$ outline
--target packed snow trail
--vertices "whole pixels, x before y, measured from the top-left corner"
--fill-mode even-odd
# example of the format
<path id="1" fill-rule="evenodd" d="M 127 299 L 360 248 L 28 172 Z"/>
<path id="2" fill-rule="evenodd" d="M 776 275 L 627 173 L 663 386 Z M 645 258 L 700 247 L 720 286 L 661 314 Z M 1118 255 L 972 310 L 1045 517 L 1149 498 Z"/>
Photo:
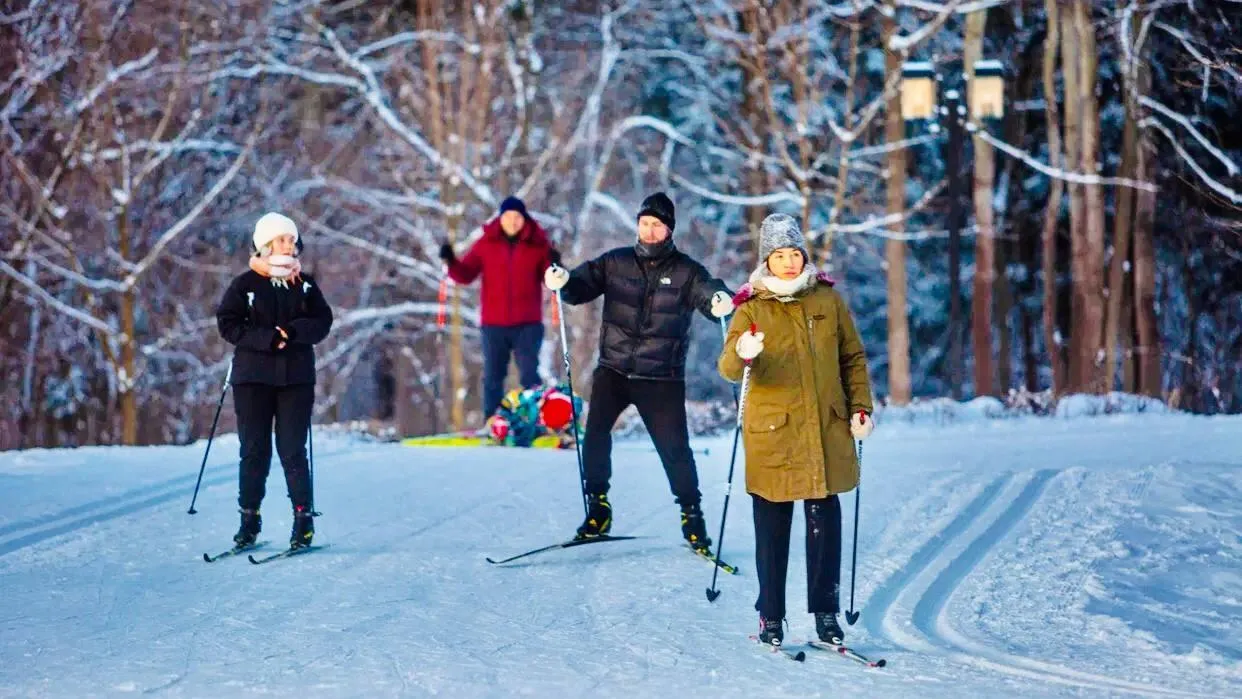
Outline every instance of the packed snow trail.
<path id="1" fill-rule="evenodd" d="M 195 516 L 185 512 L 203 447 L 37 449 L 0 456 L 0 696 L 406 696 L 479 696 L 824 695 L 844 686 L 858 696 L 1242 696 L 1242 424 L 1242 419 L 1151 414 L 1069 420 L 1031 419 L 934 426 L 883 424 L 867 444 L 859 542 L 858 625 L 845 627 L 848 645 L 889 664 L 878 670 L 822 654 L 798 664 L 754 649 L 753 535 L 739 467 L 722 556 L 743 572 L 719 577 L 720 598 L 710 604 L 702 595 L 713 568 L 685 553 L 674 504 L 655 453 L 619 449 L 614 458 L 614 533 L 643 539 L 560 550 L 495 567 L 485 561 L 571 536 L 581 514 L 574 453 L 499 449 L 423 449 L 316 436 L 317 552 L 253 567 L 243 554 L 204 565 L 201 554 L 226 550 L 236 526 L 236 438 L 225 435 L 213 448 Z M 730 442 L 724 437 L 696 443 L 707 517 L 714 532 L 724 493 Z M 790 571 L 788 640 L 811 638 L 814 624 L 806 610 L 801 517 L 796 518 Z M 292 518 L 276 465 L 263 510 L 267 554 L 284 548 Z M 847 536 L 854 498 L 843 500 Z"/>

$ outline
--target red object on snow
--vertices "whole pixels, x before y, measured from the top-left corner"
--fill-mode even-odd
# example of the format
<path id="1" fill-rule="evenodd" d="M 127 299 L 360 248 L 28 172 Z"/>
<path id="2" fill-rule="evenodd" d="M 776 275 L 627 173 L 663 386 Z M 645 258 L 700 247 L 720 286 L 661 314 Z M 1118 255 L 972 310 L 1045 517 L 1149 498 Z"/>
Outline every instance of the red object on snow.
<path id="1" fill-rule="evenodd" d="M 496 415 L 488 420 L 491 437 L 497 442 L 503 442 L 508 435 L 510 426 L 508 420 L 500 415 Z"/>
<path id="2" fill-rule="evenodd" d="M 540 409 L 540 417 L 545 427 L 554 431 L 559 431 L 569 426 L 572 420 L 572 405 L 570 397 L 561 392 L 553 390 L 545 394 Z"/>

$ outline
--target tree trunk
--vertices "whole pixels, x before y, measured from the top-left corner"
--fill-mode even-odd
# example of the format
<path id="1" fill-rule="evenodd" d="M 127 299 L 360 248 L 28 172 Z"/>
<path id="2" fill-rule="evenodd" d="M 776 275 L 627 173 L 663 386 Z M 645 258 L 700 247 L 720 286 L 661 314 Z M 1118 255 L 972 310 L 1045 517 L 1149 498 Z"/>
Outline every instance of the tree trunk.
<path id="1" fill-rule="evenodd" d="M 1162 396 L 1163 390 L 1161 358 L 1161 346 L 1156 309 L 1156 264 L 1153 234 L 1156 192 L 1147 190 L 1136 190 L 1134 194 L 1133 250 L 1134 264 L 1133 268 L 1135 341 L 1136 391 L 1141 394 L 1158 398 Z M 1134 177 L 1140 181 L 1154 183 L 1155 166 L 1154 149 L 1145 130 L 1138 133 Z M 1151 89 L 1151 73 L 1143 59 L 1139 59 L 1136 78 L 1138 92 L 1145 93 Z"/>
<path id="2" fill-rule="evenodd" d="M 1064 182 L 1057 177 L 1050 181 L 1050 191 L 1043 222 L 1042 241 L 1043 314 L 1045 341 L 1052 373 L 1052 391 L 1055 396 L 1065 391 L 1068 377 L 1063 354 L 1062 334 L 1057 326 L 1057 236 Z M 1050 163 L 1055 168 L 1064 163 L 1057 106 L 1058 102 L 1055 81 L 1057 58 L 1060 43 L 1059 30 L 1060 25 L 1058 0 L 1045 0 L 1048 25 L 1044 49 L 1042 76 Z"/>
<path id="3" fill-rule="evenodd" d="M 1101 350 L 1105 316 L 1104 295 L 1105 206 L 1102 185 L 1089 183 L 1082 188 L 1084 194 L 1082 240 L 1083 246 L 1082 317 L 1074 321 L 1076 335 L 1081 334 L 1081 389 L 1093 393 L 1105 393 L 1112 384 L 1102 376 Z M 1077 0 L 1075 7 L 1075 20 L 1079 41 L 1079 99 L 1081 106 L 1081 126 L 1082 148 L 1080 154 L 1081 172 L 1095 176 L 1099 171 L 1099 118 L 1096 91 L 1098 64 L 1097 45 L 1089 0 Z"/>
<path id="4" fill-rule="evenodd" d="M 448 103 L 451 92 L 443 81 L 438 65 L 439 53 L 433 42 L 425 42 L 423 46 L 422 61 L 427 83 L 426 96 L 428 111 L 428 127 L 431 143 L 441 152 L 446 152 L 448 140 L 445 128 L 456 120 Z M 464 429 L 466 424 L 465 403 L 465 370 L 462 342 L 461 300 L 459 290 L 453 285 L 448 355 L 449 392 L 451 423 L 453 431 Z M 441 29 L 444 23 L 440 0 L 429 0 L 417 4 L 419 30 L 434 31 Z M 441 175 L 442 201 L 448 211 L 458 212 L 459 188 L 446 172 Z M 460 215 L 455 213 L 446 217 L 446 231 L 449 243 L 457 242 L 460 225 Z M 441 372 L 446 368 L 441 364 Z"/>
<path id="5" fill-rule="evenodd" d="M 136 329 L 135 314 L 135 295 L 132 289 L 122 293 L 120 308 L 120 324 L 122 333 L 119 362 L 115 366 L 121 413 L 121 443 L 125 445 L 136 445 L 138 436 L 138 422 L 137 399 L 134 382 L 136 362 L 135 342 L 134 338 Z M 132 249 L 127 206 L 121 206 L 118 215 L 118 254 L 122 260 L 130 261 Z M 102 342 L 108 342 L 107 338 L 102 338 Z"/>
<path id="6" fill-rule="evenodd" d="M 1069 334 L 1069 373 L 1066 392 L 1078 392 L 1083 390 L 1084 374 L 1082 363 L 1084 342 L 1087 331 L 1081 324 L 1084 314 L 1086 268 L 1085 197 L 1082 184 L 1067 183 L 1070 213 L 1070 262 L 1071 308 Z M 1061 15 L 1062 58 L 1062 74 L 1064 86 L 1065 136 L 1065 170 L 1082 171 L 1082 103 L 1079 54 L 1081 50 L 1075 19 L 1077 0 L 1075 6 L 1065 7 Z"/>
<path id="7" fill-rule="evenodd" d="M 907 295 L 906 243 L 901 238 L 891 237 L 885 241 L 885 253 L 887 284 L 887 317 L 888 331 L 887 344 L 889 364 L 889 392 L 891 402 L 896 405 L 908 405 L 912 396 L 912 385 L 910 361 L 910 340 Z M 888 177 L 886 181 L 887 213 L 900 218 L 905 209 L 906 181 L 906 149 L 894 149 L 887 154 L 887 167 Z M 900 92 L 895 92 L 886 103 L 885 138 L 891 144 L 901 141 L 904 136 L 904 123 L 900 107 Z M 902 56 L 897 52 L 886 50 L 886 83 L 901 72 Z M 885 46 L 897 30 L 897 24 L 891 15 L 884 19 Z M 900 234 L 905 227 L 899 219 L 887 227 L 892 234 Z"/>
<path id="8" fill-rule="evenodd" d="M 1156 265 L 1153 235 L 1153 226 L 1156 194 L 1152 191 L 1139 190 L 1135 192 L 1134 249 L 1134 284 L 1136 343 L 1135 351 L 1138 368 L 1137 392 L 1152 397 L 1162 396 L 1161 347 L 1156 310 Z M 1138 159 L 1135 177 L 1141 181 L 1153 181 L 1152 157 L 1145 136 L 1140 136 L 1137 152 Z"/>
<path id="9" fill-rule="evenodd" d="M 975 273 L 973 287 L 971 330 L 974 361 L 974 376 L 975 394 L 979 396 L 996 395 L 992 337 L 993 303 L 996 260 L 993 197 L 995 166 L 994 152 L 991 145 L 977 135 L 973 137 L 974 155 L 973 197 L 976 223 L 975 250 Z M 987 9 L 972 12 L 967 18 L 963 50 L 964 68 L 969 84 L 974 78 L 974 63 L 981 58 L 987 17 Z"/>
<path id="10" fill-rule="evenodd" d="M 743 122 L 748 126 L 747 139 L 747 147 L 754 153 L 763 153 L 766 146 L 761 135 L 765 131 L 760 127 L 761 115 L 760 99 L 756 94 L 756 87 L 759 77 L 749 62 L 741 62 L 741 114 Z M 760 227 L 767 212 L 761 207 L 753 206 L 746 208 L 744 215 L 747 227 L 747 235 L 755 254 L 758 255 Z M 746 166 L 745 178 L 749 194 L 756 195 L 766 192 L 768 188 L 766 169 L 754 161 Z M 747 8 L 738 13 L 739 28 L 744 35 L 752 35 L 756 43 L 761 44 L 758 34 L 760 28 L 756 17 L 757 7 L 748 4 Z"/>
<path id="11" fill-rule="evenodd" d="M 1115 195 L 1115 209 L 1113 255 L 1110 262 L 1105 329 L 1105 346 L 1104 391 L 1112 390 L 1116 377 L 1118 358 L 1118 344 L 1121 334 L 1124 301 L 1129 287 L 1125 279 L 1127 263 L 1130 259 L 1130 251 L 1134 190 L 1128 187 L 1117 187 Z M 1134 152 L 1137 142 L 1137 129 L 1133 111 L 1127 108 L 1123 134 L 1122 157 L 1119 174 L 1122 177 L 1132 178 L 1134 174 Z"/>

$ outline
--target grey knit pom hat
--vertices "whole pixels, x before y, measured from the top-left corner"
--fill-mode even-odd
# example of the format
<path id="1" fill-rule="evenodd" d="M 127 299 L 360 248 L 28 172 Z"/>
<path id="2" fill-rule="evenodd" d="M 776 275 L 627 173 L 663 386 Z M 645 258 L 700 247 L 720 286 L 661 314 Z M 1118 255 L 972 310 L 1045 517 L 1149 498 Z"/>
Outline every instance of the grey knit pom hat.
<path id="1" fill-rule="evenodd" d="M 797 221 L 789 215 L 777 213 L 767 216 L 761 224 L 759 248 L 759 260 L 761 266 L 766 265 L 767 260 L 775 250 L 783 248 L 797 248 L 802 254 L 805 262 L 811 262 L 806 246 L 805 238 L 798 225 Z"/>

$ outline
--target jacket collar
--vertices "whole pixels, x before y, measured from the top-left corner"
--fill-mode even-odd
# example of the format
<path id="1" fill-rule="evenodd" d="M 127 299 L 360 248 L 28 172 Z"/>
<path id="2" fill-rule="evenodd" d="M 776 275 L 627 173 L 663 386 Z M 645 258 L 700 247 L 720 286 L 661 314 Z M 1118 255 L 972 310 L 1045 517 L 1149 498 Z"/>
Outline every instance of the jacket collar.
<path id="1" fill-rule="evenodd" d="M 545 244 L 548 240 L 546 232 L 542 228 L 533 218 L 527 217 L 524 227 L 515 237 L 518 243 Z M 504 232 L 500 224 L 500 218 L 496 217 L 486 223 L 483 227 L 483 239 L 498 241 L 505 241 L 509 238 Z"/>

